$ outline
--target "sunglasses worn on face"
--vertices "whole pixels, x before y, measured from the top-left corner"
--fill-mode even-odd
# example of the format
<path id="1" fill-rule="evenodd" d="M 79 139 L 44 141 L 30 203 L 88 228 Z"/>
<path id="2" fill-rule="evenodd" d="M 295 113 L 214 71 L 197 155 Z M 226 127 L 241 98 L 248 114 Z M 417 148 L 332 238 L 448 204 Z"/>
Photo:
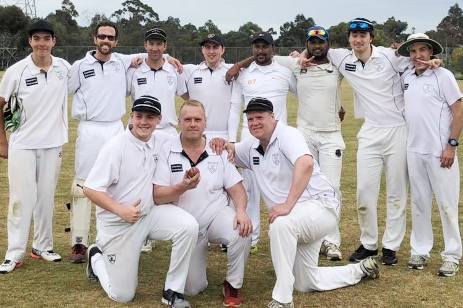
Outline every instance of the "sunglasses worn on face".
<path id="1" fill-rule="evenodd" d="M 371 25 L 369 23 L 363 22 L 352 22 L 351 24 L 350 22 L 349 29 L 352 30 L 367 30 L 371 28 Z"/>
<path id="2" fill-rule="evenodd" d="M 109 39 L 107 40 L 111 41 L 115 41 L 116 37 L 117 36 L 109 35 L 101 34 L 97 34 L 96 37 L 101 40 Z"/>

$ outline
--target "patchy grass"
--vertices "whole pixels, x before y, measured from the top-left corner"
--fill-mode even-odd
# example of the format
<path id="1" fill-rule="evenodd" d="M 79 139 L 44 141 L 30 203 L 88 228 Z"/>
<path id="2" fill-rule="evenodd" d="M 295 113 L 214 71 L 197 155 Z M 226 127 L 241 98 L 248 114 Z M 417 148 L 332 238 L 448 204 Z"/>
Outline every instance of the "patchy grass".
<path id="1" fill-rule="evenodd" d="M 73 265 L 67 260 L 69 251 L 69 234 L 63 231 L 69 224 L 69 216 L 64 204 L 70 201 L 70 187 L 73 176 L 76 121 L 70 121 L 70 143 L 64 146 L 64 153 L 60 179 L 57 189 L 54 222 L 55 250 L 64 256 L 63 262 L 54 264 L 33 260 L 28 256 L 23 267 L 8 275 L 0 275 L 0 307 L 29 307 L 52 306 L 58 307 L 121 306 L 108 299 L 99 285 L 88 283 L 84 273 L 84 265 Z M 463 283 L 462 273 L 452 278 L 440 278 L 436 274 L 441 262 L 439 254 L 443 247 L 442 232 L 439 216 L 434 206 L 433 224 L 434 228 L 435 244 L 429 264 L 423 271 L 410 271 L 406 265 L 409 254 L 410 211 L 408 207 L 408 230 L 401 249 L 398 254 L 399 264 L 394 267 L 382 267 L 381 278 L 373 281 L 364 281 L 356 286 L 328 292 L 296 293 L 294 299 L 296 307 L 386 307 L 445 306 L 449 307 L 462 306 L 459 297 Z M 352 251 L 358 247 L 359 230 L 355 202 L 356 176 L 355 157 L 357 144 L 355 136 L 362 122 L 353 119 L 351 88 L 343 83 L 343 104 L 347 112 L 346 118 L 343 124 L 343 133 L 346 144 L 343 169 L 342 188 L 344 205 L 341 222 L 343 261 L 332 263 L 321 259 L 321 265 L 338 265 L 347 264 L 346 260 Z M 247 266 L 244 286 L 242 291 L 245 302 L 244 307 L 264 307 L 270 299 L 275 278 L 269 251 L 266 220 L 268 215 L 262 210 L 262 238 L 257 255 L 250 256 Z M 161 307 L 160 300 L 169 258 L 169 244 L 158 242 L 152 253 L 142 255 L 139 273 L 139 284 L 134 301 L 127 306 L 142 307 Z M 204 293 L 189 299 L 195 307 L 221 307 L 221 284 L 225 276 L 225 255 L 216 247 L 210 248 L 208 269 L 209 287 Z M 0 254 L 4 254 L 7 244 L 7 204 L 8 198 L 7 161 L 0 159 Z M 381 236 L 384 229 L 385 205 L 384 207 L 384 188 L 379 203 L 379 227 Z M 296 100 L 291 96 L 289 106 L 290 124 L 295 125 Z M 460 151 L 460 163 L 463 156 Z"/>

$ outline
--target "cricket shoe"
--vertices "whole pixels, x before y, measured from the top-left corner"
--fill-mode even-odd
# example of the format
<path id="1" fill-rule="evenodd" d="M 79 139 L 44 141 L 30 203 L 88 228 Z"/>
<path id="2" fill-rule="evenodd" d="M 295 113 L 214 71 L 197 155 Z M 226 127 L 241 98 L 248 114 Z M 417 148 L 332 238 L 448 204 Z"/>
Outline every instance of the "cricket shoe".
<path id="1" fill-rule="evenodd" d="M 5 259 L 3 262 L 0 266 L 0 274 L 6 274 L 11 272 L 16 268 L 18 268 L 22 266 L 24 262 L 20 261 L 15 261 Z"/>
<path id="2" fill-rule="evenodd" d="M 382 264 L 384 265 L 393 266 L 397 264 L 398 262 L 398 260 L 396 256 L 396 252 L 392 250 L 386 248 L 382 248 Z"/>
<path id="3" fill-rule="evenodd" d="M 350 256 L 349 261 L 352 262 L 359 262 L 369 257 L 376 256 L 377 256 L 377 249 L 375 250 L 370 250 L 363 247 L 365 246 L 361 245 L 360 245 L 356 251 Z"/>
<path id="4" fill-rule="evenodd" d="M 170 289 L 163 291 L 163 296 L 161 302 L 164 304 L 169 305 L 169 307 L 176 308 L 191 308 L 191 307 L 190 303 L 186 300 L 183 294 L 173 291 Z"/>
<path id="5" fill-rule="evenodd" d="M 273 299 L 272 300 L 267 306 L 267 308 L 294 308 L 294 304 L 293 302 L 287 303 L 281 303 Z"/>
<path id="6" fill-rule="evenodd" d="M 340 261 L 342 258 L 342 254 L 338 246 L 337 245 L 326 240 L 324 240 L 321 245 L 320 252 L 321 254 L 326 256 L 328 260 L 333 261 Z"/>
<path id="7" fill-rule="evenodd" d="M 369 257 L 359 262 L 360 269 L 361 269 L 364 274 L 364 278 L 368 278 L 375 279 L 379 277 L 379 266 L 375 259 L 371 257 Z"/>
<path id="8" fill-rule="evenodd" d="M 43 251 L 33 248 L 32 247 L 31 257 L 36 260 L 41 259 L 51 262 L 60 262 L 62 258 L 61 257 L 61 256 L 53 251 L 54 250 Z"/>
<path id="9" fill-rule="evenodd" d="M 86 256 L 87 248 L 85 245 L 81 244 L 76 244 L 72 247 L 71 251 L 71 255 L 70 256 L 71 262 L 76 264 L 83 263 L 86 261 Z"/>
<path id="10" fill-rule="evenodd" d="M 240 289 L 237 289 L 232 286 L 229 282 L 225 280 L 223 284 L 223 297 L 224 295 L 223 305 L 226 307 L 237 307 L 241 306 L 242 302 L 243 302 L 240 295 Z"/>
<path id="11" fill-rule="evenodd" d="M 457 263 L 449 261 L 444 261 L 438 272 L 439 277 L 440 276 L 449 277 L 455 276 L 459 269 L 459 265 Z"/>
<path id="12" fill-rule="evenodd" d="M 422 256 L 416 255 L 412 255 L 409 260 L 408 265 L 408 266 L 410 269 L 421 270 L 427 265 L 426 262 L 426 258 L 425 258 Z"/>
<path id="13" fill-rule="evenodd" d="M 98 281 L 98 276 L 94 273 L 91 260 L 92 260 L 92 257 L 97 254 L 102 254 L 102 252 L 96 244 L 91 244 L 87 250 L 87 259 L 86 274 L 87 278 L 91 281 Z"/>

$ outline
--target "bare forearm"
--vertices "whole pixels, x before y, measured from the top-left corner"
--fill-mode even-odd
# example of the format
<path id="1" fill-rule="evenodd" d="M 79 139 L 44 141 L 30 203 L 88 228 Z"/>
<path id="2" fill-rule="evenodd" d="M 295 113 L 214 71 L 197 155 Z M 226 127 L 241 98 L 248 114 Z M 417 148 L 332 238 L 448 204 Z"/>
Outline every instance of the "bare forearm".
<path id="1" fill-rule="evenodd" d="M 162 186 L 156 185 L 154 186 L 153 195 L 154 202 L 159 205 L 160 204 L 162 204 L 174 202 L 178 201 L 179 197 L 187 190 L 180 184 L 176 184 L 178 185 L 170 186 Z"/>
<path id="2" fill-rule="evenodd" d="M 236 66 L 241 69 L 244 68 L 250 67 L 249 66 L 254 60 L 254 56 L 250 56 L 252 57 L 249 57 L 235 64 L 235 66 Z"/>
<path id="3" fill-rule="evenodd" d="M 285 203 L 292 208 L 296 203 L 299 199 L 305 189 L 306 189 L 313 171 L 313 160 L 309 155 L 300 156 L 296 161 L 294 168 L 291 187 L 290 188 L 287 199 Z"/>
<path id="4" fill-rule="evenodd" d="M 118 202 L 111 198 L 107 193 L 99 191 L 94 190 L 87 187 L 84 187 L 84 195 L 94 203 L 100 207 L 113 213 L 117 215 L 119 215 L 119 210 L 121 206 Z"/>
<path id="5" fill-rule="evenodd" d="M 460 135 L 463 128 L 463 107 L 461 99 L 459 101 L 455 103 L 451 106 L 451 110 L 453 114 L 453 119 L 451 125 L 450 138 L 459 140 Z"/>
<path id="6" fill-rule="evenodd" d="M 243 182 L 239 182 L 227 190 L 227 191 L 230 196 L 237 211 L 246 211 L 247 203 L 247 197 L 246 192 L 242 183 Z"/>

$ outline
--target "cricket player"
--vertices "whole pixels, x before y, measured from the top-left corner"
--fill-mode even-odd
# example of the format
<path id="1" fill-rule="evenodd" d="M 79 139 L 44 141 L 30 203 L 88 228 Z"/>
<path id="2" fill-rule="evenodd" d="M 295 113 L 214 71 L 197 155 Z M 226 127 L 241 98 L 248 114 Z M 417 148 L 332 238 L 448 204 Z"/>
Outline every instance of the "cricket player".
<path id="1" fill-rule="evenodd" d="M 180 134 L 172 143 L 171 147 L 165 147 L 159 159 L 154 178 L 154 199 L 157 204 L 172 203 L 185 210 L 195 217 L 199 224 L 199 239 L 191 258 L 186 285 L 185 294 L 196 295 L 206 289 L 208 284 L 206 271 L 207 261 L 208 242 L 216 244 L 224 244 L 227 248 L 227 274 L 223 284 L 224 306 L 229 307 L 238 307 L 242 302 L 240 291 L 242 286 L 246 261 L 250 251 L 252 224 L 246 212 L 247 199 L 241 176 L 234 165 L 227 160 L 226 152 L 219 156 L 212 152 L 206 138 L 203 134 L 206 126 L 205 109 L 201 103 L 190 99 L 181 106 L 179 122 Z M 187 190 L 181 187 L 186 173 L 196 183 L 195 187 Z M 229 206 L 230 198 L 233 204 Z"/>
<path id="2" fill-rule="evenodd" d="M 460 187 L 460 178 L 459 167 L 456 150 L 459 144 L 458 140 L 463 126 L 463 115 L 462 94 L 453 74 L 445 68 L 428 69 L 426 63 L 432 56 L 440 54 L 443 50 L 441 45 L 424 34 L 418 33 L 409 36 L 406 42 L 398 48 L 398 53 L 409 58 L 413 67 L 405 72 L 402 76 L 405 104 L 405 117 L 408 129 L 407 142 L 407 158 L 410 181 L 412 208 L 412 229 L 410 242 L 411 250 L 411 256 L 407 266 L 413 269 L 422 270 L 430 256 L 430 251 L 433 247 L 432 212 L 432 196 L 434 195 L 439 209 L 443 230 L 444 250 L 441 254 L 443 262 L 437 274 L 444 277 L 454 276 L 459 268 L 459 264 L 462 254 L 462 245 L 459 228 L 458 210 Z"/>
<path id="3" fill-rule="evenodd" d="M 4 126 L 3 112 L 0 112 L 0 156 L 8 160 L 9 202 L 7 227 L 8 231 L 8 246 L 4 261 L 0 266 L 0 273 L 7 274 L 23 264 L 32 220 L 34 221 L 34 234 L 32 244 L 32 258 L 54 262 L 61 261 L 61 256 L 53 251 L 53 236 L 52 232 L 54 200 L 55 190 L 60 170 L 62 154 L 62 145 L 68 142 L 67 92 L 67 77 L 70 66 L 65 60 L 52 56 L 51 52 L 56 42 L 55 32 L 52 26 L 44 20 L 38 20 L 31 25 L 28 31 L 29 37 L 28 41 L 33 51 L 30 55 L 7 69 L 0 84 L 0 111 L 9 99 L 16 101 L 21 111 L 19 127 L 13 132 L 7 141 Z"/>
<path id="4" fill-rule="evenodd" d="M 98 280 L 109 297 L 115 301 L 124 303 L 133 300 L 137 286 L 139 261 L 141 248 L 146 238 L 172 241 L 171 260 L 164 288 L 162 302 L 173 307 L 191 307 L 183 295 L 190 257 L 196 243 L 198 234 L 198 225 L 195 219 L 183 209 L 169 204 L 155 207 L 153 199 L 153 177 L 158 161 L 158 153 L 170 136 L 160 133 L 152 134 L 161 120 L 161 104 L 158 99 L 150 96 L 143 96 L 133 102 L 130 126 L 127 130 L 114 137 L 103 146 L 94 165 L 85 182 L 84 194 L 97 205 L 97 242 L 88 249 L 87 275 L 89 279 Z M 181 184 L 187 187 L 192 184 L 186 179 Z"/>
<path id="5" fill-rule="evenodd" d="M 219 35 L 213 34 L 208 34 L 200 43 L 204 61 L 197 65 L 191 64 L 187 64 L 183 65 L 183 72 L 188 93 L 189 98 L 201 102 L 205 109 L 207 121 L 205 130 L 205 134 L 208 139 L 219 137 L 224 139 L 228 139 L 228 120 L 230 112 L 231 97 L 232 87 L 233 83 L 228 83 L 225 79 L 226 71 L 233 65 L 225 63 L 223 56 L 225 52 L 224 41 Z"/>
<path id="6" fill-rule="evenodd" d="M 246 106 L 250 99 L 257 96 L 264 97 L 274 102 L 276 118 L 284 123 L 287 123 L 287 96 L 289 92 L 296 93 L 296 79 L 290 70 L 277 63 L 273 60 L 274 46 L 272 35 L 266 32 L 262 32 L 255 35 L 252 41 L 252 53 L 255 59 L 248 68 L 244 69 L 234 83 L 232 91 L 230 113 L 228 123 L 229 137 L 229 141 L 233 142 L 237 140 L 237 135 L 241 117 L 241 109 L 242 105 Z M 248 198 L 248 203 L 247 210 L 253 224 L 252 244 L 253 250 L 257 249 L 257 244 L 260 232 L 260 194 L 256 180 L 251 170 L 245 169 L 243 172 L 244 183 Z M 243 127 L 241 133 L 241 140 L 250 136 L 246 121 L 243 121 Z"/>
<path id="7" fill-rule="evenodd" d="M 365 18 L 357 18 L 349 22 L 348 27 L 349 42 L 352 50 L 344 49 L 329 49 L 328 58 L 350 84 L 354 91 L 354 97 L 355 117 L 364 118 L 364 122 L 357 136 L 358 141 L 357 162 L 357 203 L 360 228 L 360 247 L 348 258 L 352 262 L 357 262 L 371 256 L 377 255 L 378 243 L 377 205 L 382 171 L 385 171 L 387 191 L 386 201 L 387 209 L 386 225 L 382 240 L 382 263 L 386 265 L 395 265 L 398 261 L 396 255 L 405 234 L 406 222 L 405 211 L 407 199 L 407 187 L 408 181 L 406 155 L 406 145 L 407 131 L 403 112 L 404 106 L 403 92 L 400 81 L 400 73 L 406 69 L 410 59 L 397 56 L 394 49 L 374 46 L 372 42 L 374 37 L 374 24 Z"/>
<path id="8" fill-rule="evenodd" d="M 318 258 L 321 244 L 326 235 L 334 230 L 337 225 L 340 205 L 336 190 L 321 172 L 309 149 L 301 132 L 275 119 L 273 105 L 267 98 L 252 98 L 244 111 L 246 115 L 249 129 L 252 136 L 234 145 L 229 142 L 226 146 L 239 166 L 252 169 L 255 173 L 259 187 L 269 211 L 269 232 L 271 255 L 277 279 L 268 308 L 294 307 L 292 300 L 293 289 L 303 292 L 330 290 L 356 284 L 364 277 L 377 278 L 379 274 L 379 266 L 373 258 L 366 258 L 359 263 L 333 267 L 318 267 Z"/>
<path id="9" fill-rule="evenodd" d="M 71 261 L 75 263 L 83 263 L 85 259 L 90 227 L 91 203 L 83 194 L 83 184 L 91 169 L 102 146 L 110 139 L 123 131 L 123 124 L 121 119 L 126 112 L 126 104 L 125 99 L 127 92 L 127 71 L 131 64 L 132 57 L 112 52 L 117 45 L 118 30 L 116 25 L 108 21 L 98 23 L 94 31 L 94 42 L 96 46 L 96 50 L 89 51 L 84 58 L 75 62 L 72 66 L 69 81 L 69 91 L 73 94 L 72 111 L 72 116 L 79 121 L 75 151 L 75 177 L 72 185 L 71 226 Z"/>
<path id="10" fill-rule="evenodd" d="M 183 79 L 176 70 L 176 68 L 165 59 L 163 55 L 167 48 L 167 36 L 164 30 L 156 27 L 145 32 L 144 37 L 144 47 L 147 53 L 146 57 L 140 66 L 136 68 L 130 68 L 127 75 L 128 89 L 133 102 L 142 95 L 150 95 L 159 98 L 163 105 L 163 116 L 160 124 L 157 129 L 172 135 L 177 135 L 177 118 L 175 106 L 176 95 L 181 96 L 185 94 L 187 90 Z"/>

